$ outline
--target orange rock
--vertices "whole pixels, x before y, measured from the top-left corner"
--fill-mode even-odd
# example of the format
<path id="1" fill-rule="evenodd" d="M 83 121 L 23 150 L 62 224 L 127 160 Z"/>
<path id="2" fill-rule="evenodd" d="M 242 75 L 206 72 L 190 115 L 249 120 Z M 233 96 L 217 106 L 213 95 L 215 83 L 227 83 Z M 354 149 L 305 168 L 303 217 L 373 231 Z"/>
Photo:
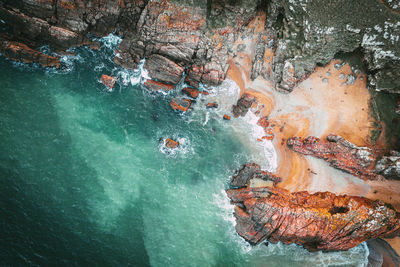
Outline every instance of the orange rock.
<path id="1" fill-rule="evenodd" d="M 174 148 L 178 147 L 179 143 L 178 142 L 173 140 L 169 138 L 166 138 L 165 141 L 166 147 L 170 148 Z"/>
<path id="2" fill-rule="evenodd" d="M 170 105 L 173 110 L 179 110 L 185 112 L 189 109 L 191 104 L 191 100 L 189 99 L 172 98 Z"/>
<path id="3" fill-rule="evenodd" d="M 164 91 L 168 91 L 173 90 L 175 86 L 171 84 L 168 84 L 160 82 L 153 80 L 149 79 L 145 81 L 144 85 L 149 88 L 155 91 L 160 91 L 160 90 Z"/>
<path id="4" fill-rule="evenodd" d="M 262 142 L 263 140 L 259 138 L 257 138 L 257 141 Z"/>
<path id="5" fill-rule="evenodd" d="M 231 118 L 229 115 L 225 114 L 224 113 L 223 119 L 226 120 L 230 120 Z"/>
<path id="6" fill-rule="evenodd" d="M 207 103 L 206 106 L 208 108 L 218 108 L 218 104 L 216 103 Z"/>
<path id="7" fill-rule="evenodd" d="M 355 196 L 338 195 L 328 192 L 319 192 L 312 194 L 305 191 L 292 193 L 284 189 L 273 187 L 258 187 L 254 188 L 228 189 L 227 195 L 235 205 L 236 232 L 251 244 L 258 244 L 266 240 L 274 243 L 280 241 L 286 244 L 295 243 L 311 251 L 321 250 L 325 251 L 348 250 L 371 238 L 399 236 L 400 230 L 400 214 L 390 205 L 378 200 L 373 201 L 367 198 Z"/>
<path id="8" fill-rule="evenodd" d="M 32 49 L 25 44 L 14 41 L 7 40 L 5 36 L 0 36 L 0 52 L 6 57 L 12 60 L 20 61 L 26 63 L 38 63 L 44 67 L 53 67 L 60 68 L 60 63 L 59 58 L 47 55 L 40 52 Z"/>
<path id="9" fill-rule="evenodd" d="M 340 136 L 331 134 L 326 137 L 326 140 L 322 140 L 318 138 L 311 136 L 304 139 L 297 137 L 292 137 L 287 140 L 287 146 L 292 150 L 301 154 L 308 155 L 325 160 L 333 167 L 341 170 L 363 179 L 376 180 L 381 180 L 383 177 L 375 173 L 372 168 L 375 164 L 376 160 L 376 156 L 373 150 L 367 147 L 359 147 L 352 143 L 351 143 Z"/>
<path id="10" fill-rule="evenodd" d="M 273 140 L 274 139 L 274 135 L 272 134 L 273 135 L 263 136 L 262 139 L 269 140 Z"/>
<path id="11" fill-rule="evenodd" d="M 257 123 L 259 125 L 262 127 L 264 127 L 264 128 L 269 126 L 269 123 L 268 118 L 269 117 L 265 116 L 261 118 L 260 118 Z"/>
<path id="12" fill-rule="evenodd" d="M 187 95 L 195 99 L 196 98 L 197 98 L 199 94 L 199 90 L 194 88 L 188 87 L 186 87 L 182 89 L 182 92 Z"/>
<path id="13" fill-rule="evenodd" d="M 201 91 L 200 94 L 205 95 L 209 95 L 209 92 L 205 91 Z"/>
<path id="14" fill-rule="evenodd" d="M 109 88 L 110 91 L 113 87 L 114 89 L 115 81 L 116 83 L 116 78 L 114 77 L 103 74 L 100 79 L 103 84 Z"/>

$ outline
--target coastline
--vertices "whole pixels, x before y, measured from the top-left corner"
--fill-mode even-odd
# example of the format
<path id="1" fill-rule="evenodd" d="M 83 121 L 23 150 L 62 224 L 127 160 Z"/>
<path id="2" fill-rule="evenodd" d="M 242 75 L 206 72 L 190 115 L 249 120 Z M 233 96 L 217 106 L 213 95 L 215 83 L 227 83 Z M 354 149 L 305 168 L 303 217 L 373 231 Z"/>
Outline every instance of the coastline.
<path id="1" fill-rule="evenodd" d="M 372 147 L 377 151 L 387 151 L 387 146 L 384 139 L 384 128 L 374 144 L 371 140 L 376 120 L 372 115 L 371 94 L 367 87 L 367 78 L 365 73 L 350 67 L 349 63 L 334 59 L 325 66 L 316 68 L 314 72 L 298 84 L 290 94 L 275 91 L 273 81 L 259 77 L 252 81 L 250 78 L 252 69 L 251 58 L 254 58 L 256 39 L 247 38 L 243 40 L 239 39 L 235 46 L 246 44 L 247 49 L 237 53 L 236 57 L 230 58 L 227 77 L 235 82 L 240 89 L 240 96 L 246 93 L 256 97 L 260 111 L 259 118 L 267 116 L 270 125 L 274 125 L 273 130 L 274 138 L 272 142 L 277 154 L 278 167 L 274 173 L 284 179 L 278 186 L 292 192 L 305 191 L 311 192 L 326 191 L 341 195 L 350 195 L 367 197 L 373 200 L 382 200 L 400 210 L 400 197 L 397 193 L 400 189 L 400 181 L 394 180 L 374 181 L 361 179 L 345 172 L 335 169 L 322 160 L 299 154 L 289 149 L 286 145 L 286 140 L 291 137 L 296 136 L 303 138 L 310 136 L 316 136 L 322 139 L 331 134 L 339 135 L 358 146 Z M 261 14 L 248 25 L 248 31 L 256 32 L 263 28 L 265 17 Z M 400 255 L 400 237 L 384 239 Z M 272 49 L 266 49 L 264 56 L 264 63 L 271 68 L 273 53 Z M 257 187 L 269 185 L 264 183 L 253 183 L 249 186 Z"/>

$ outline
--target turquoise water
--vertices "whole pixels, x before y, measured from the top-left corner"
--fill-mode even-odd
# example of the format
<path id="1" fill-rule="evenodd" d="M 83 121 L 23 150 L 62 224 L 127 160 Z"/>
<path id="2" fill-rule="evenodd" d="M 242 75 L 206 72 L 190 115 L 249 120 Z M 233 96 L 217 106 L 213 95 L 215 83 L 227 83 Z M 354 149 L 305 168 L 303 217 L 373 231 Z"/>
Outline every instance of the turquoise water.
<path id="1" fill-rule="evenodd" d="M 154 94 L 129 80 L 139 79 L 137 75 L 122 69 L 112 62 L 114 46 L 107 42 L 99 52 L 93 52 L 86 48 L 77 48 L 75 57 L 64 57 L 64 68 L 58 71 L 14 63 L 0 57 L 0 159 L 1 203 L 0 262 L 4 265 L 31 265 L 174 266 L 363 266 L 367 252 L 364 244 L 346 253 L 310 253 L 296 246 L 275 245 L 251 247 L 235 234 L 232 210 L 224 192 L 234 170 L 253 157 L 250 150 L 239 141 L 231 123 L 209 114 L 198 103 L 194 110 L 184 115 L 173 112 L 169 106 L 169 101 L 177 92 L 166 94 Z M 98 81 L 102 73 L 118 76 L 118 82 L 112 93 Z M 162 140 L 166 137 L 177 139 L 182 143 L 179 149 L 171 152 L 165 149 Z"/>

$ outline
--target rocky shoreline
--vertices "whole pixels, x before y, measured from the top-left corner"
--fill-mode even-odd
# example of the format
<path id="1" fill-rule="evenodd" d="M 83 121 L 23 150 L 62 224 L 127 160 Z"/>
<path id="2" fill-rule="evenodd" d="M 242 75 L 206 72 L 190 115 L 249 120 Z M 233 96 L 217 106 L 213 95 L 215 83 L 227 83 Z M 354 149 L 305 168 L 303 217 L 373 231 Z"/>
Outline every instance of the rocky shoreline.
<path id="1" fill-rule="evenodd" d="M 400 18 L 397 10 L 384 1 L 338 1 L 334 3 L 278 0 L 262 1 L 218 1 L 144 0 L 94 1 L 51 0 L 37 1 L 25 0 L 17 1 L 5 0 L 0 3 L 0 52 L 10 59 L 27 63 L 38 63 L 42 66 L 60 68 L 59 56 L 69 47 L 89 45 L 94 49 L 98 46 L 92 40 L 94 36 L 101 37 L 115 31 L 123 38 L 113 61 L 129 69 L 136 69 L 143 58 L 150 77 L 145 86 L 153 90 L 172 90 L 183 78 L 188 86 L 183 92 L 192 99 L 198 97 L 200 84 L 207 86 L 220 85 L 227 76 L 235 81 L 243 93 L 230 114 L 234 117 L 244 116 L 252 108 L 262 119 L 259 124 L 266 130 L 260 142 L 274 142 L 280 151 L 280 165 L 276 174 L 263 172 L 257 165 L 245 166 L 240 177 L 233 181 L 232 186 L 244 188 L 228 189 L 228 195 L 236 205 L 237 232 L 254 245 L 266 239 L 300 244 L 311 250 L 346 250 L 370 238 L 398 236 L 400 215 L 396 212 L 400 200 L 392 194 L 399 188 L 400 168 L 398 129 L 393 132 L 390 141 L 386 134 L 399 125 L 399 119 L 386 119 L 375 106 L 378 98 L 374 92 L 384 91 L 399 104 L 388 112 L 394 115 L 400 107 L 400 48 L 398 44 L 400 36 Z M 354 177 L 366 180 L 362 186 L 357 185 L 332 192 L 306 192 L 316 175 L 323 176 L 312 169 L 312 161 L 302 155 L 308 155 L 325 160 L 331 166 L 320 168 L 327 170 L 332 167 L 351 174 L 350 178 L 339 173 L 340 178 L 355 184 Z M 189 109 L 192 100 L 178 98 L 171 102 L 171 108 L 184 112 Z M 334 86 L 336 95 L 313 86 L 305 89 L 304 82 L 315 82 L 318 70 L 318 83 L 322 86 Z M 306 113 L 301 113 L 307 105 L 314 108 L 321 99 L 331 99 L 330 103 Z M 106 76 L 101 78 L 111 91 L 116 81 L 113 77 Z M 49 56 L 38 49 L 43 45 L 49 45 L 53 53 Z M 250 187 L 252 178 L 262 180 L 265 186 Z M 327 122 L 308 114 L 326 113 Z M 323 132 L 316 130 L 322 124 L 334 125 Z M 303 106 L 289 105 L 287 101 L 304 101 Z M 359 188 L 373 188 L 372 193 Z M 294 108 L 285 114 L 281 109 Z M 231 116 L 225 113 L 224 119 L 230 120 Z M 213 109 L 219 103 L 209 103 Z M 306 216 L 313 217 L 315 221 L 309 221 Z M 336 58 L 347 58 L 339 62 Z M 355 115 L 354 121 L 348 118 Z"/>

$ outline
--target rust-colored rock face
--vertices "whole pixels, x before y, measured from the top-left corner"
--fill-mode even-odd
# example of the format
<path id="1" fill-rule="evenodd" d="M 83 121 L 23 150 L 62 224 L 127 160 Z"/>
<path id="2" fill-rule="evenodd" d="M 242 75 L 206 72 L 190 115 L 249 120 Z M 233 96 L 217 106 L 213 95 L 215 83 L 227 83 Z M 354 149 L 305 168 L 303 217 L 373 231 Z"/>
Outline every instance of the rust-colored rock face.
<path id="1" fill-rule="evenodd" d="M 321 192 L 313 194 L 306 192 L 299 192 L 291 193 L 284 189 L 268 187 L 260 187 L 258 188 L 251 188 L 231 189 L 227 190 L 228 197 L 235 203 L 235 215 L 237 223 L 236 228 L 238 234 L 251 244 L 258 244 L 265 240 L 272 242 L 281 241 L 286 244 L 295 243 L 311 251 L 328 251 L 347 250 L 371 238 L 398 236 L 400 229 L 400 213 L 396 212 L 391 206 L 381 201 L 373 201 L 367 198 L 352 196 L 340 196 L 327 192 Z"/>
<path id="2" fill-rule="evenodd" d="M 179 110 L 185 112 L 189 109 L 191 104 L 191 100 L 189 99 L 172 98 L 170 105 L 173 110 Z"/>
<path id="3" fill-rule="evenodd" d="M 32 49 L 26 45 L 18 42 L 12 41 L 7 40 L 0 37 L 0 51 L 3 55 L 12 60 L 20 61 L 26 63 L 38 63 L 44 67 L 54 67 L 59 68 L 60 66 L 59 58 L 47 55 L 40 52 Z"/>
<path id="4" fill-rule="evenodd" d="M 103 74 L 100 79 L 100 80 L 104 85 L 108 87 L 109 90 L 113 89 L 115 85 L 116 79 L 117 78 L 107 75 Z"/>
<path id="5" fill-rule="evenodd" d="M 329 135 L 326 141 L 311 136 L 304 139 L 298 137 L 288 138 L 287 143 L 288 147 L 297 152 L 306 155 L 308 155 L 323 159 L 328 162 L 331 166 L 364 179 L 368 179 L 372 180 L 381 179 L 382 177 L 374 173 L 372 169 L 375 162 L 375 155 L 371 149 L 366 147 L 359 147 L 351 143 L 339 136 L 333 135 Z"/>
<path id="6" fill-rule="evenodd" d="M 144 82 L 144 84 L 145 86 L 155 91 L 168 91 L 173 90 L 175 86 L 170 84 L 163 83 L 158 81 L 154 81 L 154 80 L 149 79 Z"/>
<path id="7" fill-rule="evenodd" d="M 186 87 L 182 89 L 182 92 L 187 95 L 195 99 L 196 98 L 197 98 L 199 94 L 199 90 L 195 88 Z"/>

